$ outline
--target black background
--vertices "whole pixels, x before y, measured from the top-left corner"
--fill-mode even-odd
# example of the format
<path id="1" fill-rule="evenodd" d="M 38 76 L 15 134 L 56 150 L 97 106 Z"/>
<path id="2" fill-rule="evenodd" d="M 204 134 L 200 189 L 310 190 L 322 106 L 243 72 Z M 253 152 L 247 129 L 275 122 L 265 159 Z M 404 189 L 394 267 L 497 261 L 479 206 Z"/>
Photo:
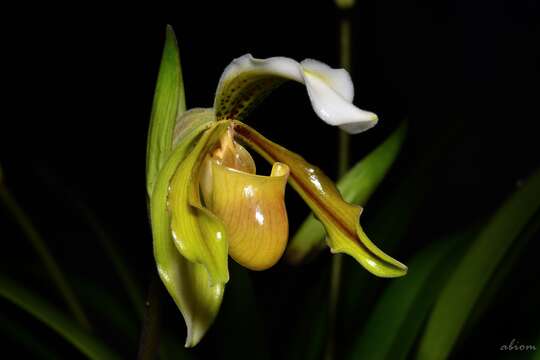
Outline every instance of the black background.
<path id="1" fill-rule="evenodd" d="M 146 287 L 153 270 L 151 241 L 146 211 L 145 176 L 146 137 L 153 93 L 167 22 L 173 25 L 179 41 L 188 107 L 210 107 L 221 71 L 234 58 L 249 52 L 256 57 L 287 56 L 299 60 L 312 57 L 338 68 L 338 12 L 332 2 L 252 2 L 217 5 L 209 2 L 195 4 L 179 2 L 173 6 L 112 9 L 105 7 L 70 9 L 31 9 L 7 29 L 7 97 L 0 129 L 0 159 L 8 185 L 34 220 L 65 269 L 73 269 L 69 277 L 80 280 L 101 279 L 104 291 L 121 298 L 106 260 L 99 261 L 101 252 L 76 208 L 81 201 L 94 211 L 130 264 L 135 278 Z M 376 128 L 352 138 L 352 160 L 358 160 L 379 143 L 406 117 L 409 121 L 408 139 L 398 162 L 364 213 L 376 212 L 387 191 L 397 186 L 409 166 L 436 147 L 433 142 L 446 144 L 429 173 L 431 180 L 406 238 L 401 239 L 397 258 L 405 262 L 418 247 L 488 216 L 539 163 L 537 123 L 540 113 L 538 104 L 539 6 L 536 1 L 360 1 L 355 10 L 346 14 L 353 23 L 353 78 L 356 92 L 355 105 L 378 113 L 380 121 Z M 253 112 L 248 121 L 263 134 L 307 158 L 335 178 L 336 170 L 337 131 L 316 119 L 304 90 L 299 84 L 286 84 Z M 325 281 L 329 257 L 325 255 L 301 271 L 282 264 L 264 274 L 253 274 L 262 312 L 285 317 L 297 308 L 285 306 L 306 282 Z M 1 212 L 2 270 L 51 296 L 36 257 L 15 224 Z M 292 231 L 309 211 L 290 189 L 287 196 Z M 266 330 L 280 355 L 279 334 L 291 332 L 284 318 Z M 183 342 L 183 323 L 171 304 L 166 304 L 167 317 Z M 512 282 L 517 290 L 528 288 L 517 273 Z M 14 316 L 46 333 L 21 313 Z M 117 347 L 128 347 L 127 340 L 112 339 Z M 12 306 L 2 302 L 2 311 L 15 311 Z M 284 304 L 282 294 L 292 291 Z M 293 279 L 280 286 L 283 277 Z M 65 351 L 58 339 L 48 334 Z M 483 341 L 489 344 L 489 331 Z"/>

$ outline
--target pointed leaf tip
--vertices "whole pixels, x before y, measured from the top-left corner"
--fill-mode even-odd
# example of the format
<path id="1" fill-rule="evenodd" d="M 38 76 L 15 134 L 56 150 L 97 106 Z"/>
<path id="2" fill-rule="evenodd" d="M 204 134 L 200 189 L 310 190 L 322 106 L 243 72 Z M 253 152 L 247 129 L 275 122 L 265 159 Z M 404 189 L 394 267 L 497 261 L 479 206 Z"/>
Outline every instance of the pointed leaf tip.
<path id="1" fill-rule="evenodd" d="M 173 29 L 168 25 L 166 29 L 165 42 L 163 51 L 155 90 L 150 123 L 148 134 L 147 153 L 147 192 L 150 197 L 153 190 L 156 178 L 161 168 L 172 150 L 172 136 L 177 117 L 185 111 L 185 98 L 183 81 L 178 47 Z"/>

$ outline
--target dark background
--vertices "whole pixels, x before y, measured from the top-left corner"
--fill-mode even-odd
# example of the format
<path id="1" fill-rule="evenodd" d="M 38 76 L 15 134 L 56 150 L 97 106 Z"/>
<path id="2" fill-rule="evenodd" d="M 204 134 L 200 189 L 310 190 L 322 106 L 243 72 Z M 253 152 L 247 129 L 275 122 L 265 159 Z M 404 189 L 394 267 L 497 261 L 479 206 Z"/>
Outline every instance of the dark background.
<path id="1" fill-rule="evenodd" d="M 234 58 L 249 52 L 256 57 L 287 56 L 299 60 L 312 57 L 338 68 L 338 17 L 349 16 L 353 27 L 353 78 L 356 92 L 355 105 L 378 113 L 380 121 L 376 128 L 352 138 L 352 159 L 357 161 L 377 145 L 406 117 L 409 122 L 408 138 L 398 162 L 366 208 L 367 222 L 416 164 L 426 160 L 425 187 L 408 232 L 393 255 L 404 262 L 422 245 L 486 218 L 539 163 L 538 116 L 539 4 L 535 1 L 360 1 L 354 12 L 339 13 L 332 2 L 286 1 L 231 3 L 217 7 L 209 1 L 198 5 L 179 2 L 174 7 L 126 9 L 118 12 L 107 7 L 78 9 L 68 16 L 24 16 L 7 31 L 9 49 L 4 55 L 11 64 L 9 90 L 0 129 L 0 159 L 7 184 L 28 212 L 69 275 L 78 285 L 98 281 L 99 291 L 120 299 L 124 297 L 109 266 L 79 210 L 82 203 L 93 211 L 127 260 L 138 282 L 145 289 L 154 269 L 146 209 L 145 176 L 146 138 L 153 93 L 167 22 L 173 25 L 179 41 L 188 107 L 211 107 L 218 80 L 224 67 Z M 304 90 L 299 84 L 286 84 L 253 112 L 248 121 L 261 132 L 318 165 L 332 177 L 336 177 L 337 130 L 316 119 Z M 294 297 L 301 298 L 314 283 L 327 281 L 329 257 L 326 253 L 300 270 L 282 263 L 266 273 L 253 274 L 259 311 L 272 320 L 265 330 L 277 356 L 281 353 L 281 338 L 296 335 L 286 318 L 301 309 Z M 2 270 L 54 299 L 38 260 L 21 233 L 2 208 L 0 218 L 3 246 L 0 259 Z M 28 325 L 72 357 L 71 349 L 9 304 L 0 301 L 1 311 Z M 290 189 L 287 195 L 292 232 L 309 211 Z M 167 298 L 165 308 L 167 324 L 183 343 L 184 327 L 182 319 Z M 229 326 L 220 317 L 206 342 L 217 343 L 217 333 Z M 116 348 L 134 350 L 127 339 L 108 339 Z M 528 287 L 517 273 L 511 282 L 518 294 Z M 498 328 L 486 328 L 481 337 L 488 346 Z M 218 351 L 209 347 L 195 350 L 202 355 Z M 500 338 L 515 338 L 510 330 Z M 150 17 L 156 10 L 159 20 Z"/>

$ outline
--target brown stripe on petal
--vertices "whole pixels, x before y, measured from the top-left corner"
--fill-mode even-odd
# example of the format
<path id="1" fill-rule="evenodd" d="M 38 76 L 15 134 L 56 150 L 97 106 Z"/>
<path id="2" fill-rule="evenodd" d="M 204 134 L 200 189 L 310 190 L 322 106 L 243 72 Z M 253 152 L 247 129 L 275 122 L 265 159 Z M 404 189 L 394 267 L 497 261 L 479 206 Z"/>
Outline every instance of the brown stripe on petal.
<path id="1" fill-rule="evenodd" d="M 306 202 L 325 227 L 329 237 L 329 245 L 334 252 L 344 252 L 354 257 L 367 269 L 376 275 L 386 277 L 403 276 L 406 272 L 406 267 L 377 248 L 367 237 L 359 225 L 359 217 L 362 210 L 360 206 L 352 205 L 345 202 L 334 184 L 321 170 L 305 161 L 302 157 L 270 141 L 246 125 L 238 121 L 234 121 L 235 133 L 239 138 L 258 152 L 267 160 L 272 163 L 277 161 L 285 163 L 290 166 L 290 183 Z"/>

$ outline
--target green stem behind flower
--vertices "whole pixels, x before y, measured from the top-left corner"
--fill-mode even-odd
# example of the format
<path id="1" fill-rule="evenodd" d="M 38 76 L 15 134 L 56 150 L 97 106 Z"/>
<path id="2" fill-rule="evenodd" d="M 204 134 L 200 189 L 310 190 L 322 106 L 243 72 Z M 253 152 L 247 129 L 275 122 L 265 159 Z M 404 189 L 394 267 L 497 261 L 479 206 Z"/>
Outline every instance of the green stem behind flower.
<path id="1" fill-rule="evenodd" d="M 335 358 L 335 332 L 337 312 L 337 306 L 339 299 L 341 281 L 342 261 L 343 254 L 335 254 L 332 258 L 329 295 L 329 318 L 328 341 L 325 356 L 326 360 L 331 360 Z M 351 25 L 350 20 L 342 13 L 340 21 L 340 62 L 341 66 L 350 72 L 351 70 Z M 350 149 L 350 135 L 341 129 L 339 132 L 338 153 L 338 178 L 343 177 L 349 168 L 350 161 L 349 157 Z"/>
<path id="2" fill-rule="evenodd" d="M 91 328 L 89 321 L 84 312 L 82 307 L 63 274 L 59 266 L 50 252 L 44 240 L 39 233 L 28 216 L 16 200 L 4 183 L 0 182 L 0 199 L 26 236 L 29 239 L 32 246 L 43 263 L 47 272 L 68 306 L 69 309 L 81 326 L 88 330 Z"/>
<path id="3" fill-rule="evenodd" d="M 137 360 L 151 360 L 156 358 L 160 343 L 161 306 L 162 291 L 159 277 L 154 273 L 150 286 L 147 299 L 145 305 L 145 309 L 142 329 L 139 344 Z"/>

